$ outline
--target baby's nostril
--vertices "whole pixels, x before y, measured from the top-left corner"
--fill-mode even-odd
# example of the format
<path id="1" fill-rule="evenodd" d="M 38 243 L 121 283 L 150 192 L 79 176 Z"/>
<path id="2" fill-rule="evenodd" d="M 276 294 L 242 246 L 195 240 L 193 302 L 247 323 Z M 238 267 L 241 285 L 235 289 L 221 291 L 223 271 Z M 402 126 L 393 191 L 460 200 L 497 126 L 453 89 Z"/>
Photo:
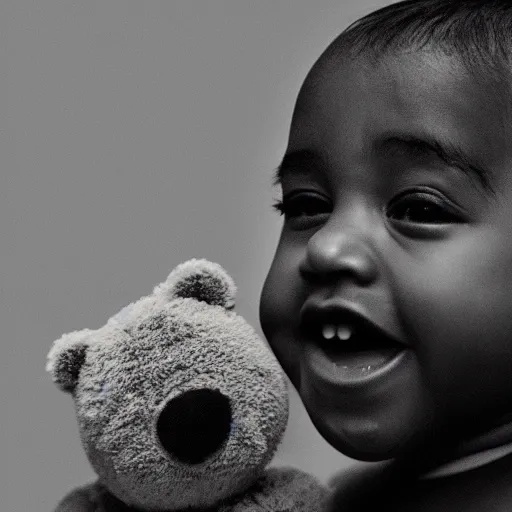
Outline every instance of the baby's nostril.
<path id="1" fill-rule="evenodd" d="M 219 391 L 206 388 L 188 391 L 168 402 L 160 414 L 157 424 L 157 434 L 164 448 L 171 454 L 184 463 L 196 464 L 202 462 L 215 452 L 229 436 L 232 418 L 230 402 L 228 398 Z"/>

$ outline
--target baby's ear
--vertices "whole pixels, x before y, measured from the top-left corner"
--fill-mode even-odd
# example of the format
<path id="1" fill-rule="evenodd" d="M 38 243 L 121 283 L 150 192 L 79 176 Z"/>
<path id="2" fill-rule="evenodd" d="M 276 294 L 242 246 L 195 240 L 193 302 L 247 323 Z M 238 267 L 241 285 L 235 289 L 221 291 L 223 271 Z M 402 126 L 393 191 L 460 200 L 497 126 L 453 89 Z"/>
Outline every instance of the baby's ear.
<path id="1" fill-rule="evenodd" d="M 166 281 L 155 287 L 154 291 L 155 295 L 161 295 L 164 299 L 169 300 L 177 298 L 192 298 L 213 305 L 218 305 L 231 310 L 235 305 L 236 286 L 233 280 L 223 268 L 219 265 L 204 259 L 192 259 L 177 266 L 169 275 Z"/>
<path id="2" fill-rule="evenodd" d="M 52 375 L 53 380 L 63 391 L 70 392 L 74 389 L 78 380 L 80 369 L 85 359 L 87 347 L 87 339 L 93 331 L 89 329 L 85 329 L 80 331 L 75 331 L 64 335 L 59 339 L 55 341 L 47 356 L 46 370 Z"/>

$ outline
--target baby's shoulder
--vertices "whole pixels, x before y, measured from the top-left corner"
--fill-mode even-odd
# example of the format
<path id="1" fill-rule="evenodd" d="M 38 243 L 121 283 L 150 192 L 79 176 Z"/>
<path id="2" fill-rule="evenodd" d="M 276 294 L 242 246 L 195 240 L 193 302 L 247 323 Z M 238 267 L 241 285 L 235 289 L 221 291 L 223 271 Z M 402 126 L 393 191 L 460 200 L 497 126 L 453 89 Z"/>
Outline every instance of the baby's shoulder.
<path id="1" fill-rule="evenodd" d="M 382 494 L 385 482 L 388 478 L 388 463 L 355 463 L 355 464 L 333 476 L 329 482 L 330 495 L 327 510 L 331 512 L 343 511 L 348 512 L 366 510 L 365 506 L 367 506 L 372 499 L 378 500 L 378 496 Z"/>

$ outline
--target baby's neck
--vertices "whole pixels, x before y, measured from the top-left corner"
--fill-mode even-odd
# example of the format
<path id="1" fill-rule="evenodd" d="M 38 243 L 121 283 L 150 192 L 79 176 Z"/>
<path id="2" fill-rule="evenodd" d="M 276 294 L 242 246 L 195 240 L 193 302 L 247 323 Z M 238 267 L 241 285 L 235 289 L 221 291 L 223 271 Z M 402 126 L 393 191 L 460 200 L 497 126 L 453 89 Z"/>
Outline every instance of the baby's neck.
<path id="1" fill-rule="evenodd" d="M 434 478 L 451 475 L 477 468 L 495 461 L 512 453 L 512 416 L 505 417 L 492 428 L 484 432 L 463 441 L 451 455 L 450 457 L 444 460 L 436 467 L 432 468 L 420 478 Z"/>
<path id="2" fill-rule="evenodd" d="M 460 456 L 464 456 L 485 450 L 508 444 L 512 442 L 512 415 L 507 415 L 495 426 L 482 434 L 473 437 L 461 443 L 460 447 L 458 451 Z"/>
<path id="3" fill-rule="evenodd" d="M 471 470 L 465 471 L 445 477 L 407 482 L 402 487 L 396 485 L 393 492 L 387 494 L 390 507 L 394 512 L 445 512 L 449 510 L 469 512 L 509 512 L 512 508 L 512 454 Z"/>
<path id="4" fill-rule="evenodd" d="M 426 472 L 415 477 L 411 466 L 391 463 L 382 465 L 382 471 L 376 470 L 376 485 L 370 493 L 367 488 L 363 494 L 363 503 L 367 498 L 370 503 L 363 510 L 369 510 L 385 504 L 384 508 L 398 512 L 445 512 L 449 510 L 463 510 L 467 512 L 508 512 L 512 510 L 512 421 L 505 421 L 493 428 L 460 444 L 457 450 L 437 466 L 432 467 Z"/>

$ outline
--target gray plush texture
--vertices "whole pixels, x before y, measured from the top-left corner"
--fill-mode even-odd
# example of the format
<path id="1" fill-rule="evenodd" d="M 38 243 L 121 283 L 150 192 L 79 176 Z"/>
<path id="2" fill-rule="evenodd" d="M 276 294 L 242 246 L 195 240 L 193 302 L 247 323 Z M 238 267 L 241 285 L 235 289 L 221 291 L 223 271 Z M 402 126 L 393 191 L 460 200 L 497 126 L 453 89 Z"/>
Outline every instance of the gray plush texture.
<path id="1" fill-rule="evenodd" d="M 176 267 L 165 282 L 154 288 L 153 293 L 124 308 L 99 329 L 74 331 L 55 341 L 48 355 L 47 368 L 56 384 L 74 398 L 82 445 L 99 479 L 86 496 L 83 490 L 72 494 L 66 499 L 78 511 L 83 510 L 93 489 L 103 489 L 98 495 L 128 506 L 126 510 L 167 511 L 192 507 L 200 509 L 217 506 L 234 496 L 240 497 L 225 510 L 316 510 L 291 506 L 296 492 L 297 503 L 310 503 L 308 496 L 320 496 L 323 491 L 313 478 L 293 470 L 263 473 L 285 431 L 288 415 L 288 395 L 283 373 L 274 357 L 263 341 L 240 315 L 227 309 L 233 307 L 236 288 L 232 280 L 220 266 L 204 260 L 192 260 Z M 159 414 L 168 401 L 187 391 L 206 388 L 218 390 L 230 399 L 232 419 L 229 437 L 217 451 L 204 461 L 197 464 L 184 464 L 164 450 L 156 434 L 156 424 Z M 244 508 L 244 493 L 260 478 L 266 483 L 258 488 L 266 503 L 276 503 L 282 499 L 291 505 L 255 509 L 251 503 Z M 67 504 L 57 510 L 71 510 Z"/>
<path id="2" fill-rule="evenodd" d="M 176 267 L 165 282 L 155 288 L 154 294 L 158 295 L 162 295 L 170 300 L 174 298 L 182 297 L 192 297 L 198 300 L 207 302 L 212 305 L 218 305 L 230 310 L 234 305 L 235 297 L 237 289 L 235 284 L 231 277 L 218 264 L 204 260 L 193 259 L 181 264 Z"/>
<path id="3" fill-rule="evenodd" d="M 320 512 L 324 510 L 327 502 L 325 489 L 318 484 L 317 480 L 302 471 L 292 468 L 270 468 L 251 486 L 243 494 L 234 496 L 213 507 L 202 510 L 209 512 Z M 75 490 L 63 499 L 55 512 L 137 512 L 137 510 L 128 506 L 110 494 L 107 489 L 97 482 Z"/>

